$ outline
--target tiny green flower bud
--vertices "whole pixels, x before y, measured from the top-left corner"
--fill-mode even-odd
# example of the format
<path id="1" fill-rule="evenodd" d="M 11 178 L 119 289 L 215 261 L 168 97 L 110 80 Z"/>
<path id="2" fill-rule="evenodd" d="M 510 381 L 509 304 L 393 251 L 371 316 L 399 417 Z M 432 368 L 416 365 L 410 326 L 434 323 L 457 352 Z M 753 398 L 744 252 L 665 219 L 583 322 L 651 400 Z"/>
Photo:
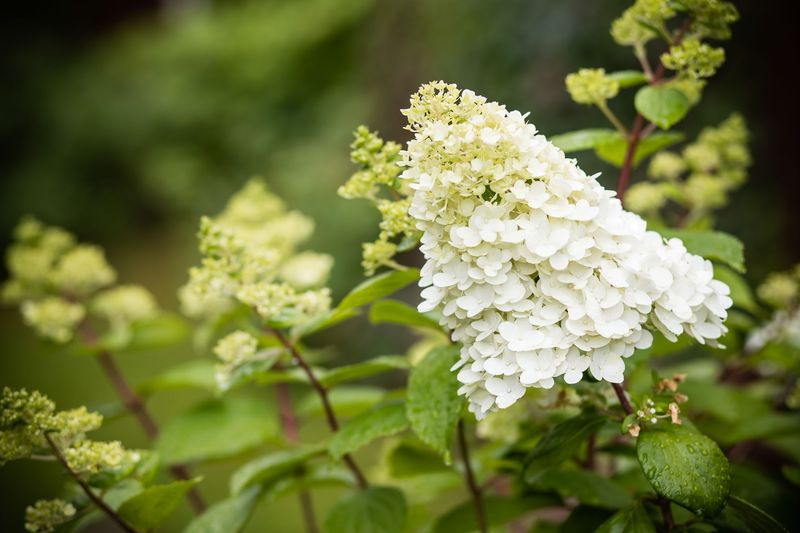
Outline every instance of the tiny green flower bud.
<path id="1" fill-rule="evenodd" d="M 59 297 L 51 296 L 35 301 L 31 300 L 23 302 L 21 310 L 25 323 L 36 330 L 42 336 L 59 343 L 65 343 L 71 340 L 78 325 L 83 319 L 85 315 L 85 309 L 81 304 L 73 303 Z"/>
<path id="2" fill-rule="evenodd" d="M 619 90 L 619 83 L 607 76 L 604 69 L 586 69 L 581 69 L 576 73 L 569 74 L 565 81 L 567 90 L 574 101 L 581 104 L 601 104 L 617 95 Z"/>
<path id="3" fill-rule="evenodd" d="M 40 500 L 31 505 L 26 508 L 25 519 L 25 529 L 30 532 L 35 533 L 49 533 L 54 531 L 59 526 L 71 520 L 76 515 L 76 510 L 73 505 L 60 499 L 55 499 L 51 500 Z"/>
<path id="4" fill-rule="evenodd" d="M 651 160 L 648 171 L 648 176 L 652 179 L 658 180 L 662 179 L 671 181 L 675 180 L 685 172 L 687 168 L 685 161 L 677 154 L 667 151 L 663 151 L 656 154 Z"/>
<path id="5" fill-rule="evenodd" d="M 92 312 L 108 321 L 112 329 L 119 329 L 126 328 L 134 322 L 154 316 L 158 309 L 155 299 L 151 293 L 141 286 L 135 285 L 124 285 L 103 291 L 95 297 L 91 305 Z"/>
<path id="6" fill-rule="evenodd" d="M 711 77 L 725 60 L 724 50 L 701 42 L 695 38 L 687 38 L 678 45 L 672 46 L 668 53 L 662 54 L 661 60 L 666 68 L 677 71 L 680 76 L 692 79 L 698 79 Z"/>
<path id="7" fill-rule="evenodd" d="M 103 251 L 98 246 L 81 244 L 64 254 L 57 263 L 50 276 L 51 281 L 55 287 L 64 292 L 72 294 L 85 295 L 113 283 L 116 278 L 116 273 L 107 262 Z"/>

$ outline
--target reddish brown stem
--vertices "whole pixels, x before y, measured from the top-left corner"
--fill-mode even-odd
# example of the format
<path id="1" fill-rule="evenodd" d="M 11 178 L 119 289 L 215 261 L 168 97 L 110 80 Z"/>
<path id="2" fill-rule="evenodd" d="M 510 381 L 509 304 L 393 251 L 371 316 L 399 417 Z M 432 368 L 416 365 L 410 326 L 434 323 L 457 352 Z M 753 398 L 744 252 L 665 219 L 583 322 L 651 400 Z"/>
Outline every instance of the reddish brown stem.
<path id="1" fill-rule="evenodd" d="M 276 386 L 276 394 L 282 426 L 284 434 L 290 443 L 297 443 L 299 440 L 299 425 L 292 404 L 289 388 L 286 383 L 278 383 Z M 319 530 L 317 526 L 316 517 L 310 493 L 304 489 L 298 493 L 298 497 L 307 533 L 317 533 Z"/>
<path id="2" fill-rule="evenodd" d="M 61 464 L 68 474 L 79 486 L 89 499 L 104 513 L 122 529 L 129 533 L 138 533 L 137 530 L 125 522 L 120 515 L 104 502 L 79 475 L 70 468 L 69 464 L 49 434 L 45 434 L 44 436 L 54 455 Z"/>
<path id="3" fill-rule="evenodd" d="M 329 397 L 327 388 L 318 380 L 313 370 L 303 357 L 293 342 L 288 339 L 282 331 L 274 328 L 268 328 L 271 332 L 281 343 L 292 356 L 295 362 L 299 365 L 306 375 L 311 385 L 315 390 L 320 398 L 330 430 L 335 433 L 339 428 L 339 424 L 331 403 Z M 358 486 L 363 489 L 368 487 L 368 483 L 364 475 L 349 453 L 343 456 L 344 462 L 355 476 Z"/>
<path id="4" fill-rule="evenodd" d="M 488 527 L 485 508 L 482 496 L 482 491 L 476 480 L 472 469 L 463 420 L 459 420 L 457 428 L 459 447 L 464 465 L 466 482 L 472 497 L 479 529 L 483 533 L 488 533 Z"/>
<path id="5" fill-rule="evenodd" d="M 628 397 L 623 385 L 618 383 L 612 383 L 612 386 L 626 414 L 628 415 L 633 413 L 633 408 Z"/>
<path id="6" fill-rule="evenodd" d="M 670 501 L 666 498 L 662 496 L 658 496 L 657 500 L 657 504 L 661 512 L 664 523 L 666 527 L 667 531 L 671 531 L 675 526 L 674 519 L 672 514 L 671 505 Z"/>

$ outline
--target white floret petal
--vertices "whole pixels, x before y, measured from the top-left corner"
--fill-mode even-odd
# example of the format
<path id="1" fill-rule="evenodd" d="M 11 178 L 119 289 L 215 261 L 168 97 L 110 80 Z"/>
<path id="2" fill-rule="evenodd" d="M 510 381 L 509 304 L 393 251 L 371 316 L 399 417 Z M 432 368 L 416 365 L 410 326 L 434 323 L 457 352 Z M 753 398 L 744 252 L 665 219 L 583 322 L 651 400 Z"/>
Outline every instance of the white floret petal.
<path id="1" fill-rule="evenodd" d="M 571 385 L 580 381 L 587 369 L 595 379 L 618 383 L 624 380 L 625 358 L 653 343 L 652 329 L 674 342 L 683 332 L 712 347 L 727 330 L 724 323 L 731 301 L 727 285 L 714 279 L 711 262 L 688 252 L 679 239 L 664 240 L 637 215 L 624 210 L 619 200 L 549 141 L 522 114 L 455 86 L 438 82 L 423 86 L 404 112 L 414 136 L 402 153 L 404 170 L 400 178 L 408 181 L 414 196 L 409 211 L 422 235 L 421 246 L 426 262 L 421 271 L 421 311 L 440 310 L 443 325 L 451 330 L 453 340 L 462 343 L 461 360 L 454 368 L 471 411 L 480 419 L 519 400 L 529 387 L 550 388 L 558 376 Z"/>

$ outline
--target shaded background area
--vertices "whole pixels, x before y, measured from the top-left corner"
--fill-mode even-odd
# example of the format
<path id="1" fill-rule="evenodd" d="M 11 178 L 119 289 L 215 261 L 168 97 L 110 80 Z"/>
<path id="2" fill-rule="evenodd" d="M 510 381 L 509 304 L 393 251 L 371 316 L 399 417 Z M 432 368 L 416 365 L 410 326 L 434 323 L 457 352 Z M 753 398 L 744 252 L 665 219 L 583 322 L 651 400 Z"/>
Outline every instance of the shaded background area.
<path id="1" fill-rule="evenodd" d="M 374 0 L 189 0 L 90 2 L 68 4 L 14 3 L 0 21 L 0 103 L 0 243 L 5 249 L 13 225 L 26 212 L 68 228 L 84 239 L 104 245 L 123 282 L 141 282 L 153 290 L 166 308 L 176 309 L 175 288 L 185 281 L 186 269 L 196 260 L 194 235 L 199 215 L 217 212 L 230 194 L 252 175 L 260 175 L 293 206 L 312 216 L 319 226 L 310 247 L 336 256 L 332 287 L 337 298 L 361 279 L 360 243 L 376 238 L 376 216 L 368 205 L 339 199 L 334 192 L 352 170 L 347 157 L 352 129 L 365 122 L 389 139 L 406 140 L 400 110 L 421 82 L 442 78 L 531 114 L 531 119 L 545 135 L 605 124 L 599 112 L 572 104 L 563 88 L 564 75 L 585 66 L 603 66 L 611 70 L 637 67 L 629 50 L 614 45 L 607 32 L 611 22 L 629 3 L 617 0 L 510 0 L 500 3 L 465 0 L 385 2 Z M 720 216 L 719 228 L 743 238 L 752 281 L 799 260 L 797 151 L 798 97 L 787 75 L 793 64 L 795 4 L 782 5 L 780 14 L 767 2 L 739 2 L 742 20 L 734 26 L 734 40 L 725 44 L 728 60 L 681 128 L 691 140 L 703 125 L 717 124 L 735 110 L 743 113 L 753 134 L 754 163 L 750 179 Z M 64 355 L 33 340 L 12 308 L 0 310 L 0 384 L 41 388 L 65 407 L 79 404 L 100 405 L 114 397 L 92 361 Z M 59 473 L 50 465 L 11 464 L 0 470 L 0 523 L 19 524 L 25 504 L 56 493 Z M 358 321 L 328 334 L 341 362 L 397 351 L 410 342 L 394 327 L 365 330 Z M 134 383 L 175 362 L 197 356 L 187 344 L 184 349 L 124 356 L 122 364 Z M 208 476 L 202 487 L 212 499 L 224 493 L 229 461 L 196 469 Z M 120 438 L 132 447 L 146 444 L 137 428 L 128 419 L 110 422 L 100 436 Z M 153 409 L 162 420 L 192 404 L 200 395 L 182 393 L 154 400 Z M 603 170 L 606 185 L 615 183 L 615 171 L 590 154 L 580 154 L 581 166 L 589 173 Z M 295 516 L 293 498 L 260 509 Z M 295 529 L 290 517 L 274 531 Z M 614 108 L 628 123 L 633 110 Z M 624 94 L 616 104 L 630 103 Z"/>

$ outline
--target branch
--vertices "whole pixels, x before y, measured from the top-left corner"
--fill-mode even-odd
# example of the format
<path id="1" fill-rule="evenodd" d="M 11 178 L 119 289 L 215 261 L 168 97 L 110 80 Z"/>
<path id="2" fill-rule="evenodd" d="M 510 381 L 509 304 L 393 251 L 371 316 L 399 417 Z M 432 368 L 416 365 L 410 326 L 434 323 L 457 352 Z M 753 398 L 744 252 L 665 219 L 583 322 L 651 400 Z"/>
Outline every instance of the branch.
<path id="1" fill-rule="evenodd" d="M 292 404 L 288 384 L 279 382 L 276 386 L 276 393 L 281 421 L 282 427 L 287 440 L 292 443 L 297 443 L 299 440 L 299 425 Z M 305 489 L 299 490 L 298 497 L 307 533 L 317 533 L 319 530 L 317 526 L 315 513 L 310 493 Z"/>
<path id="2" fill-rule="evenodd" d="M 159 429 L 155 420 L 148 410 L 144 402 L 138 394 L 130 387 L 109 351 L 103 350 L 95 357 L 127 409 L 136 417 L 150 441 L 154 441 L 159 435 Z M 194 510 L 198 515 L 208 507 L 196 487 L 192 487 L 186 494 Z M 182 480 L 188 480 L 193 478 L 185 465 L 173 465 L 169 469 L 173 477 Z M 81 327 L 83 340 L 88 344 L 95 344 L 97 340 L 97 335 L 88 323 L 84 322 Z"/>
<path id="3" fill-rule="evenodd" d="M 269 331 L 275 336 L 292 356 L 295 361 L 302 369 L 306 375 L 310 383 L 320 397 L 329 427 L 332 432 L 337 432 L 339 428 L 339 424 L 328 395 L 328 391 L 324 385 L 318 380 L 312 369 L 304 359 L 294 343 L 286 337 L 282 331 L 268 326 Z M 368 483 L 364 475 L 349 453 L 342 457 L 345 463 L 355 476 L 358 486 L 363 489 L 368 487 Z"/>
<path id="4" fill-rule="evenodd" d="M 103 512 L 122 529 L 129 533 L 139 533 L 132 527 L 123 520 L 121 516 L 100 498 L 76 472 L 71 469 L 67 461 L 49 434 L 45 433 L 44 437 L 52 450 L 55 457 L 59 461 L 66 471 L 80 487 L 89 499 Z"/>
<path id="5" fill-rule="evenodd" d="M 487 522 L 486 513 L 482 497 L 482 492 L 476 481 L 471 465 L 469 451 L 466 438 L 463 419 L 458 421 L 458 438 L 460 450 L 464 465 L 466 482 L 472 497 L 475 508 L 478 525 L 478 529 L 483 533 L 487 533 L 489 531 Z"/>
<path id="6" fill-rule="evenodd" d="M 643 137 L 643 131 L 645 120 L 641 114 L 637 113 L 632 126 L 627 148 L 617 185 L 617 196 L 621 202 L 629 185 L 632 172 L 633 162 L 636 149 L 640 141 Z M 681 42 L 690 28 L 692 22 L 692 18 L 687 18 L 683 25 L 676 35 L 672 45 L 676 45 Z M 664 76 L 666 69 L 665 65 L 659 61 L 658 67 L 650 80 L 650 85 L 657 85 Z"/>

